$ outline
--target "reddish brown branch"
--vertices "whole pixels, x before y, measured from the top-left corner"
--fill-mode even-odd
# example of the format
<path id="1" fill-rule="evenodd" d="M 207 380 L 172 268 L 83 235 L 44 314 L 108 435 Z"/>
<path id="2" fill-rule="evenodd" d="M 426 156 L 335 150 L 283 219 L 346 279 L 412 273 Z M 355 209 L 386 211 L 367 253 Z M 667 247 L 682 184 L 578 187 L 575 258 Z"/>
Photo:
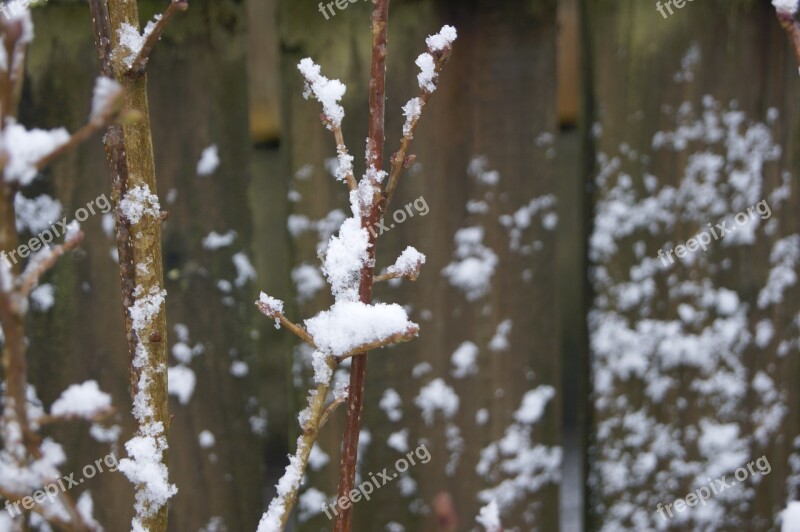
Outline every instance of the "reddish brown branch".
<path id="1" fill-rule="evenodd" d="M 385 97 L 386 57 L 387 49 L 389 0 L 373 0 L 374 4 L 372 19 L 372 52 L 369 106 L 370 110 L 367 165 L 379 173 L 383 168 Z M 342 445 L 342 453 L 338 494 L 339 498 L 348 496 L 354 486 L 365 389 L 367 358 L 366 354 L 354 358 L 351 368 L 346 425 Z M 371 304 L 372 295 L 376 246 L 376 233 L 369 232 L 368 261 L 362 270 L 359 291 L 361 303 Z M 352 506 L 341 511 L 337 518 L 334 529 L 337 532 L 351 531 L 352 525 Z M 362 217 L 362 227 L 373 227 L 379 219 L 381 210 L 379 201 L 373 201 L 368 217 Z M 376 198 L 380 198 L 381 192 L 376 182 Z"/>

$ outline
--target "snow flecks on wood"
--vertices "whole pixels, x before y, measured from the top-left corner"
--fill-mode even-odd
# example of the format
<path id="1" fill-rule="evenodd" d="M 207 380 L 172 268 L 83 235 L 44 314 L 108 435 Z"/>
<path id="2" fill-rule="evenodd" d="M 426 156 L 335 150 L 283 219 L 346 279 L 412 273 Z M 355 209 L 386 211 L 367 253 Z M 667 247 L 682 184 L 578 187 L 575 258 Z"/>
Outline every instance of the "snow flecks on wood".
<path id="1" fill-rule="evenodd" d="M 547 484 L 560 482 L 562 452 L 560 447 L 552 447 L 535 443 L 533 432 L 536 425 L 541 419 L 546 406 L 555 397 L 555 389 L 546 385 L 541 385 L 526 394 L 520 407 L 514 415 L 514 422 L 507 428 L 503 438 L 490 444 L 481 451 L 475 471 L 493 486 L 479 492 L 478 497 L 484 503 L 495 501 L 500 510 L 510 510 Z"/>
<path id="2" fill-rule="evenodd" d="M 609 529 L 625 529 L 633 522 L 639 528 L 658 528 L 661 524 L 655 505 L 686 495 L 686 487 L 703 485 L 707 478 L 729 474 L 763 452 L 780 428 L 786 414 L 776 365 L 765 358 L 798 351 L 796 322 L 778 330 L 763 318 L 763 308 L 778 307 L 797 290 L 798 235 L 783 234 L 779 219 L 770 215 L 786 200 L 790 181 L 785 174 L 777 188 L 768 187 L 782 153 L 771 130 L 777 114 L 771 109 L 765 122 L 750 117 L 733 102 L 726 106 L 706 95 L 699 109 L 687 102 L 675 108 L 665 107 L 665 114 L 675 125 L 654 134 L 644 154 L 623 143 L 616 154 L 600 153 L 596 184 L 600 191 L 589 255 L 595 264 L 592 280 L 597 297 L 589 318 L 598 438 L 591 482 L 606 505 L 602 525 Z M 682 528 L 717 530 L 742 526 L 737 509 L 751 500 L 750 491 L 744 488 L 707 501 L 702 511 L 676 513 L 673 522 Z M 671 250 L 703 231 L 709 232 L 724 222 L 733 231 L 682 259 L 661 260 L 656 253 Z M 768 270 L 755 276 L 749 293 L 737 292 L 723 281 L 736 260 L 753 272 Z M 680 160 L 676 182 L 667 184 L 651 170 L 652 161 L 666 158 Z M 762 351 L 757 368 L 751 368 L 753 349 Z M 632 265 L 619 257 L 632 252 Z"/>

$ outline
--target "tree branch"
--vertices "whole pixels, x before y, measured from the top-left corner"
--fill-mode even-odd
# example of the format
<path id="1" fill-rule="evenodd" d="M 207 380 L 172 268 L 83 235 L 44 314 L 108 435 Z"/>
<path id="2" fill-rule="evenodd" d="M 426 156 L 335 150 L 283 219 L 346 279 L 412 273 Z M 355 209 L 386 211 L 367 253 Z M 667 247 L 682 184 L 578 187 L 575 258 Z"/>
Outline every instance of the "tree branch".
<path id="1" fill-rule="evenodd" d="M 367 168 L 379 172 L 383 170 L 386 61 L 388 34 L 388 24 L 389 0 L 373 0 L 374 5 L 372 17 L 372 50 L 369 110 L 370 108 L 368 147 L 366 156 Z M 338 498 L 347 497 L 354 487 L 355 479 L 366 379 L 367 355 L 354 358 L 351 368 L 346 425 L 343 437 L 338 492 Z M 371 304 L 372 294 L 377 235 L 369 230 L 368 260 L 362 269 L 359 290 L 360 302 L 367 304 Z M 362 227 L 366 228 L 373 227 L 379 219 L 381 211 L 380 192 L 379 184 L 375 183 L 375 199 L 372 203 L 368 217 L 362 217 Z M 334 527 L 334 532 L 350 532 L 352 525 L 352 507 L 343 508 L 337 517 Z"/>
<path id="2" fill-rule="evenodd" d="M 142 47 L 132 63 L 129 72 L 135 75 L 141 75 L 145 72 L 147 63 L 158 41 L 161 37 L 172 19 L 177 13 L 185 11 L 189 8 L 188 0 L 172 0 L 169 6 L 159 18 L 152 30 L 146 37 Z"/>

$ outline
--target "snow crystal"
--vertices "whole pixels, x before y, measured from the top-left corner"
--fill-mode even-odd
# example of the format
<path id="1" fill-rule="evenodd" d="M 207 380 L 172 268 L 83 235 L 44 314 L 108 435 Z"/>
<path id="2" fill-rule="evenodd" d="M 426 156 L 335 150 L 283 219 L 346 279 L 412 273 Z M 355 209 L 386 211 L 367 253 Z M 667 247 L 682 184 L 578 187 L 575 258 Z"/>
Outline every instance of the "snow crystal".
<path id="1" fill-rule="evenodd" d="M 277 495 L 270 503 L 267 511 L 262 517 L 257 528 L 257 532 L 281 532 L 282 528 L 281 523 L 281 517 L 284 512 L 287 497 L 293 492 L 298 489 L 302 480 L 303 474 L 301 470 L 299 454 L 304 450 L 305 444 L 301 436 L 297 442 L 297 455 L 289 456 L 290 462 L 287 466 L 284 474 L 276 486 L 277 490 Z"/>
<path id="2" fill-rule="evenodd" d="M 402 401 L 400 396 L 392 387 L 385 390 L 379 403 L 379 407 L 385 412 L 389 420 L 393 422 L 399 422 L 402 418 Z"/>
<path id="3" fill-rule="evenodd" d="M 51 408 L 51 414 L 55 416 L 64 417 L 75 416 L 90 420 L 99 414 L 111 408 L 111 397 L 100 390 L 97 381 L 91 380 L 79 385 L 72 385 L 67 388 L 53 404 Z"/>
<path id="4" fill-rule="evenodd" d="M 22 186 L 27 186 L 33 181 L 37 174 L 36 163 L 69 141 L 70 136 L 66 129 L 62 128 L 51 130 L 34 129 L 29 130 L 8 118 L 8 123 L 2 132 L 1 149 L 7 153 L 8 160 L 5 165 L 4 174 L 6 182 L 11 183 L 17 182 Z"/>
<path id="5" fill-rule="evenodd" d="M 417 77 L 419 86 L 422 90 L 431 93 L 435 91 L 436 89 L 435 81 L 437 76 L 435 69 L 435 61 L 432 55 L 428 53 L 422 53 L 417 59 L 415 63 L 420 69 L 420 72 Z"/>
<path id="6" fill-rule="evenodd" d="M 189 368 L 183 365 L 168 368 L 168 394 L 177 397 L 181 405 L 187 405 L 192 397 L 196 383 L 196 377 L 194 372 Z"/>
<path id="7" fill-rule="evenodd" d="M 328 384 L 330 381 L 333 374 L 333 368 L 331 367 L 329 358 L 326 354 L 319 351 L 315 351 L 312 356 L 312 366 L 314 370 L 314 382 L 318 384 Z"/>
<path id="8" fill-rule="evenodd" d="M 132 321 L 132 327 L 135 332 L 140 333 L 146 328 L 159 312 L 166 296 L 166 290 L 159 291 L 157 287 L 152 287 L 149 294 L 143 295 L 144 289 L 140 284 L 134 291 L 135 303 L 129 308 L 129 314 Z"/>
<path id="9" fill-rule="evenodd" d="M 498 325 L 495 333 L 488 346 L 490 350 L 496 352 L 507 351 L 510 347 L 508 337 L 511 331 L 513 322 L 509 319 L 506 319 Z"/>
<path id="10" fill-rule="evenodd" d="M 442 270 L 442 274 L 447 277 L 451 285 L 463 291 L 469 301 L 474 301 L 485 295 L 490 290 L 490 282 L 498 262 L 497 255 L 490 249 L 482 244 L 484 231 L 482 227 L 477 226 L 458 230 L 454 238 L 456 245 L 455 256 L 457 261 L 451 263 Z"/>
<path id="11" fill-rule="evenodd" d="M 130 68 L 144 45 L 146 39 L 153 30 L 157 21 L 161 18 L 160 13 L 154 17 L 154 20 L 148 22 L 142 34 L 140 34 L 137 28 L 127 22 L 123 22 L 118 32 L 120 46 L 123 51 L 117 52 L 121 54 L 126 53 L 122 58 L 126 66 Z"/>
<path id="12" fill-rule="evenodd" d="M 307 263 L 303 263 L 292 270 L 291 276 L 296 285 L 298 301 L 303 302 L 307 301 L 313 298 L 319 290 L 325 287 L 325 281 L 317 267 Z"/>
<path id="13" fill-rule="evenodd" d="M 476 518 L 476 522 L 485 528 L 487 532 L 499 532 L 501 529 L 501 525 L 498 506 L 496 500 L 492 499 L 489 503 L 481 508 L 478 517 Z"/>
<path id="14" fill-rule="evenodd" d="M 408 439 L 409 434 L 409 430 L 407 428 L 391 434 L 388 438 L 386 442 L 388 446 L 394 450 L 399 453 L 404 453 L 408 452 L 409 448 Z"/>
<path id="15" fill-rule="evenodd" d="M 280 316 L 283 314 L 284 302 L 272 297 L 261 291 L 259 300 L 256 303 L 259 309 L 266 315 L 275 319 L 275 327 L 280 329 Z"/>
<path id="16" fill-rule="evenodd" d="M 232 245 L 236 238 L 237 234 L 233 229 L 223 234 L 220 234 L 214 231 L 208 234 L 202 241 L 203 248 L 207 250 L 212 251 Z"/>
<path id="17" fill-rule="evenodd" d="M 442 412 L 446 419 L 450 419 L 457 413 L 460 401 L 458 396 L 453 389 L 445 383 L 443 379 L 437 378 L 421 388 L 419 394 L 415 399 L 415 404 L 421 409 L 426 425 L 431 425 L 434 419 L 434 415 L 437 410 Z"/>
<path id="18" fill-rule="evenodd" d="M 125 445 L 129 457 L 119 461 L 119 470 L 133 483 L 137 486 L 135 509 L 137 514 L 134 520 L 133 527 L 141 526 L 140 518 L 152 516 L 177 492 L 177 488 L 168 482 L 168 471 L 166 465 L 162 462 L 163 454 L 167 448 L 166 436 L 143 435 L 135 437 L 128 441 Z M 155 427 L 159 432 L 163 432 L 163 428 Z"/>
<path id="19" fill-rule="evenodd" d="M 30 294 L 32 305 L 35 310 L 43 312 L 49 311 L 54 305 L 55 301 L 55 288 L 50 284 L 42 284 L 44 285 L 37 286 Z"/>
<path id="20" fill-rule="evenodd" d="M 233 283 L 239 288 L 242 288 L 247 282 L 257 279 L 257 273 L 245 252 L 240 252 L 232 255 L 232 260 L 237 272 L 237 276 Z"/>
<path id="21" fill-rule="evenodd" d="M 230 372 L 231 375 L 238 378 L 242 378 L 248 375 L 249 371 L 249 366 L 246 362 L 242 361 L 235 361 L 231 363 Z"/>
<path id="22" fill-rule="evenodd" d="M 526 393 L 522 400 L 522 404 L 514 416 L 515 420 L 521 424 L 534 424 L 538 422 L 543 414 L 546 405 L 555 396 L 555 390 L 549 386 L 539 386 L 539 387 Z"/>
<path id="23" fill-rule="evenodd" d="M 321 312 L 316 316 L 305 321 L 306 328 L 320 350 L 335 356 L 341 356 L 360 346 L 370 343 L 383 341 L 394 335 L 415 332 L 418 328 L 417 324 L 409 321 L 405 310 L 398 305 L 381 303 L 370 305 L 354 301 L 342 301 L 334 304 L 329 310 Z"/>
<path id="24" fill-rule="evenodd" d="M 387 269 L 387 273 L 400 277 L 406 277 L 412 279 L 416 279 L 422 264 L 426 263 L 426 256 L 418 251 L 414 247 L 408 246 L 398 258 L 394 264 Z"/>
<path id="25" fill-rule="evenodd" d="M 455 378 L 460 379 L 473 374 L 477 374 L 477 359 L 479 352 L 478 346 L 472 342 L 464 341 L 451 356 L 451 362 L 454 368 L 450 374 Z"/>
<path id="26" fill-rule="evenodd" d="M 800 532 L 800 502 L 796 501 L 792 501 L 788 505 L 786 509 L 780 513 L 782 521 L 781 532 Z"/>
<path id="27" fill-rule="evenodd" d="M 307 489 L 298 499 L 298 519 L 300 523 L 304 523 L 315 516 L 321 513 L 323 508 L 327 506 L 327 498 L 326 494 L 319 490 L 313 487 Z"/>
<path id="28" fill-rule="evenodd" d="M 146 214 L 156 219 L 160 217 L 160 207 L 158 197 L 150 192 L 149 186 L 145 184 L 128 190 L 120 202 L 119 206 L 123 214 L 131 224 L 136 225 Z"/>
<path id="29" fill-rule="evenodd" d="M 798 0 L 772 0 L 772 3 L 776 10 L 788 13 L 794 16 L 797 12 L 798 6 Z"/>
<path id="30" fill-rule="evenodd" d="M 91 121 L 99 118 L 109 110 L 109 106 L 113 103 L 113 101 L 121 95 L 122 89 L 119 83 L 107 77 L 102 76 L 97 78 L 94 86 L 92 104 L 90 116 Z"/>
<path id="31" fill-rule="evenodd" d="M 457 32 L 455 28 L 445 24 L 438 33 L 427 37 L 426 43 L 431 52 L 440 51 L 452 45 L 452 43 L 457 39 Z"/>
<path id="32" fill-rule="evenodd" d="M 413 126 L 419 118 L 422 111 L 423 102 L 420 98 L 416 97 L 408 101 L 405 106 L 402 106 L 403 114 L 406 118 L 403 128 L 403 136 L 411 138 L 410 135 Z"/>
<path id="33" fill-rule="evenodd" d="M 337 164 L 333 174 L 337 181 L 341 181 L 344 182 L 348 176 L 353 174 L 353 164 L 354 157 L 346 152 L 344 146 L 337 146 L 338 156 L 335 160 Z"/>
<path id="34" fill-rule="evenodd" d="M 213 433 L 207 430 L 203 430 L 198 436 L 198 442 L 201 448 L 208 449 L 214 447 L 216 443 L 216 439 Z"/>
<path id="35" fill-rule="evenodd" d="M 308 463 L 309 467 L 314 471 L 318 471 L 327 464 L 330 460 L 329 456 L 325 452 L 321 450 L 318 443 L 313 446 L 310 455 L 309 453 Z"/>
<path id="36" fill-rule="evenodd" d="M 220 161 L 217 144 L 213 144 L 204 149 L 198 162 L 197 165 L 196 171 L 199 176 L 209 176 L 215 172 L 219 166 Z"/>
<path id="37" fill-rule="evenodd" d="M 320 74 L 320 66 L 315 64 L 309 57 L 301 60 L 297 67 L 305 79 L 305 90 L 303 96 L 307 99 L 313 95 L 323 106 L 324 113 L 331 123 L 328 127 L 339 128 L 345 113 L 339 102 L 346 92 L 346 86 L 338 80 L 330 80 Z"/>
<path id="38" fill-rule="evenodd" d="M 786 290 L 797 283 L 796 267 L 800 261 L 800 235 L 795 234 L 775 242 L 770 257 L 770 262 L 772 266 L 767 283 L 762 289 L 758 297 L 758 306 L 763 309 L 772 304 L 780 303 L 783 299 L 783 295 Z"/>
<path id="39" fill-rule="evenodd" d="M 59 201 L 46 194 L 42 194 L 34 198 L 27 198 L 18 192 L 14 197 L 14 204 L 16 219 L 16 225 L 18 232 L 28 231 L 32 234 L 38 234 L 50 228 L 52 223 L 60 217 L 62 210 L 62 206 Z"/>

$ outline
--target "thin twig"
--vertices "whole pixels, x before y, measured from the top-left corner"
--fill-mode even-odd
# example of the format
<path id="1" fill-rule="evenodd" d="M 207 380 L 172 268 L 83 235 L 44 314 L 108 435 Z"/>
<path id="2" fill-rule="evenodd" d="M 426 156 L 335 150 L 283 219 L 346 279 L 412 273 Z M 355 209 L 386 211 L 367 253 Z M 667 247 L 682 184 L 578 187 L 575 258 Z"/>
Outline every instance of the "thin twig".
<path id="1" fill-rule="evenodd" d="M 321 418 L 319 425 L 319 429 L 322 429 L 327 422 L 329 418 L 336 409 L 347 401 L 347 396 L 335 398 L 333 402 L 329 404 L 324 411 Z"/>
<path id="2" fill-rule="evenodd" d="M 423 90 L 421 94 L 418 98 L 420 107 L 420 113 L 412 119 L 407 130 L 405 131 L 398 150 L 391 158 L 391 171 L 388 179 L 384 196 L 385 200 L 382 205 L 383 212 L 386 212 L 399 182 L 399 178 L 403 169 L 408 167 L 413 160 L 407 154 L 422 113 L 430 99 L 434 91 Z M 434 84 L 438 83 L 439 74 L 450 55 L 449 50 L 432 54 L 435 60 L 435 69 Z"/>
<path id="3" fill-rule="evenodd" d="M 145 41 L 131 65 L 129 72 L 136 75 L 140 75 L 145 72 L 146 66 L 154 48 L 169 24 L 171 20 L 177 13 L 185 11 L 189 8 L 188 0 L 173 0 L 168 7 L 157 21 L 151 32 L 146 36 Z"/>
<path id="4" fill-rule="evenodd" d="M 305 342 L 316 349 L 316 345 L 310 334 L 302 327 L 292 322 L 281 313 L 272 313 L 265 304 L 257 300 L 256 305 L 259 310 L 268 317 L 272 319 L 277 319 L 281 325 L 297 336 Z"/>

